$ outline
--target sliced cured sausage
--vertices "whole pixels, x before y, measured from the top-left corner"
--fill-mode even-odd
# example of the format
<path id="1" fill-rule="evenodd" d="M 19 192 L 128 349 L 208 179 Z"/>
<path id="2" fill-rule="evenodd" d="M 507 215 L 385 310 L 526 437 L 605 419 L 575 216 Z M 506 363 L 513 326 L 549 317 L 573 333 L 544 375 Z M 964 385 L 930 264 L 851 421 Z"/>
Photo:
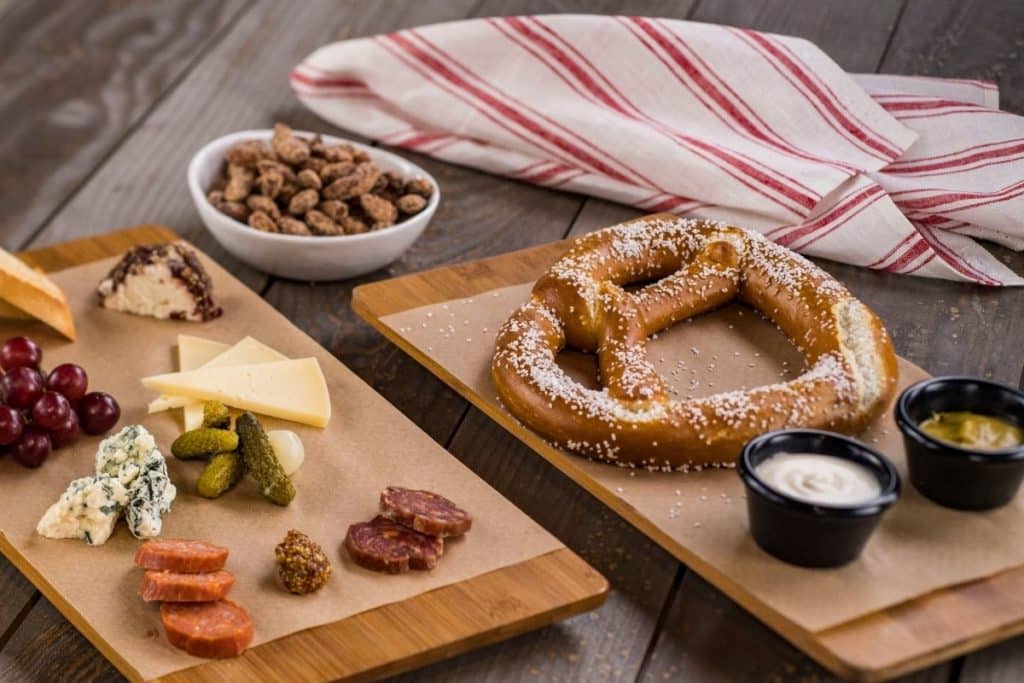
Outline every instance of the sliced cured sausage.
<path id="1" fill-rule="evenodd" d="M 148 602 L 205 602 L 223 599 L 234 584 L 235 576 L 229 572 L 221 570 L 211 573 L 193 574 L 148 570 L 145 574 L 140 590 L 141 597 Z"/>
<path id="2" fill-rule="evenodd" d="M 395 574 L 407 572 L 411 569 L 428 570 L 435 567 L 444 550 L 444 541 L 440 538 L 423 534 L 381 516 L 377 516 L 370 522 L 353 524 L 349 527 L 345 543 L 348 553 L 357 564 L 366 568 Z"/>
<path id="3" fill-rule="evenodd" d="M 135 558 L 136 567 L 153 570 L 164 570 L 182 573 L 199 573 L 214 572 L 224 568 L 229 553 L 227 549 L 207 542 L 186 540 L 152 540 L 138 548 Z"/>
<path id="4" fill-rule="evenodd" d="M 470 529 L 473 517 L 450 500 L 433 492 L 390 486 L 382 491 L 380 498 L 380 509 L 383 516 L 419 532 L 440 537 L 460 536 Z"/>
<path id="5" fill-rule="evenodd" d="M 161 607 L 161 617 L 168 640 L 172 645 L 194 656 L 208 658 L 223 658 L 236 656 L 244 652 L 253 639 L 254 631 L 250 616 L 244 608 L 228 600 L 222 600 L 217 602 L 195 603 L 164 603 Z"/>

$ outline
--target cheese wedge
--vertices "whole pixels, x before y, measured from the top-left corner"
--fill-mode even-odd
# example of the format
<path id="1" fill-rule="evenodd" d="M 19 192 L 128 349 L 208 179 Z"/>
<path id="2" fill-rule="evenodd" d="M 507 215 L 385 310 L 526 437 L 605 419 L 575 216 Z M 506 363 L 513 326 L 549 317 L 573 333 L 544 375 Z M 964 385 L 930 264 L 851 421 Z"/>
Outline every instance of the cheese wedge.
<path id="1" fill-rule="evenodd" d="M 59 287 L 42 273 L 33 269 L 10 253 L 0 249 L 0 298 L 17 309 L 45 323 L 59 332 L 69 339 L 74 340 L 76 336 L 72 314 L 64 294 Z"/>
<path id="2" fill-rule="evenodd" d="M 197 400 L 218 400 L 229 406 L 318 427 L 325 427 L 331 416 L 331 406 L 325 378 L 315 357 L 248 365 L 208 368 L 143 378 L 142 383 L 146 388 L 164 393 L 183 396 Z"/>
<path id="3" fill-rule="evenodd" d="M 178 356 L 179 370 L 184 371 L 197 369 L 229 349 L 232 345 L 190 335 L 178 334 Z"/>
<path id="4" fill-rule="evenodd" d="M 252 338 L 247 336 L 231 347 L 227 348 L 215 356 L 198 365 L 180 363 L 180 369 L 184 371 L 201 368 L 218 367 L 225 367 L 239 365 L 249 365 L 275 361 L 288 360 L 286 356 Z M 187 407 L 196 403 L 193 399 L 181 396 L 163 395 L 150 403 L 148 409 L 150 414 L 164 410 L 180 407 Z M 195 428 L 188 426 L 188 420 L 186 417 L 186 429 Z M 196 359 L 191 357 L 185 360 L 191 361 Z"/>

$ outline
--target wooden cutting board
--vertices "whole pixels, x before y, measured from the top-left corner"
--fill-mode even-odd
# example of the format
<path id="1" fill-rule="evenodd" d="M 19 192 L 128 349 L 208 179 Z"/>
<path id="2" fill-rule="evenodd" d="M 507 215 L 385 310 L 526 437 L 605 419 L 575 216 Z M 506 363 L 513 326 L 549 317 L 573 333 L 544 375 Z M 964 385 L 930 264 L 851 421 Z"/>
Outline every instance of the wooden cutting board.
<path id="1" fill-rule="evenodd" d="M 873 681 L 889 679 L 986 646 L 1024 632 L 1024 569 L 1015 569 L 986 579 L 944 589 L 818 632 L 808 631 L 763 609 L 740 586 L 709 573 L 704 577 L 826 668 L 847 679 Z M 357 287 L 353 297 L 353 308 L 375 328 L 555 466 L 565 461 L 563 455 L 420 351 L 401 331 L 383 323 L 381 318 L 423 306 L 474 296 L 491 290 L 534 281 L 568 248 L 568 240 Z M 630 507 L 572 468 L 559 468 L 695 571 L 705 573 L 680 552 L 679 547 L 650 532 L 650 525 Z"/>
<path id="2" fill-rule="evenodd" d="M 597 607 L 603 603 L 608 590 L 607 581 L 574 553 L 564 547 L 539 557 L 356 615 L 346 619 L 267 642 L 234 659 L 213 661 L 158 679 L 166 682 L 238 680 L 364 680 L 391 675 L 474 649 Z M 26 263 L 51 272 L 121 254 L 135 244 L 167 243 L 179 237 L 164 227 L 146 225 L 70 242 L 19 254 Z M 0 534 L 0 550 L 128 679 L 141 680 L 131 667 L 21 555 Z"/>

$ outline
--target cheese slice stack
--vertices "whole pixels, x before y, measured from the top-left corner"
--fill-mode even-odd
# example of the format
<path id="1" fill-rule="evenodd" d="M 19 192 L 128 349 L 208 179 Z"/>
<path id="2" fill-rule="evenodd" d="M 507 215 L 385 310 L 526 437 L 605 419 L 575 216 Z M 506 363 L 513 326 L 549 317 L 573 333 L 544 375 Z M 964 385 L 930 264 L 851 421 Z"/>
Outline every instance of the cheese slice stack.
<path id="1" fill-rule="evenodd" d="M 184 335 L 179 335 L 179 370 L 186 371 L 202 368 L 225 367 L 288 360 L 285 355 L 250 337 L 245 337 L 233 346 L 229 347 L 221 343 Z M 165 394 L 152 401 L 148 407 L 148 413 L 153 413 L 180 407 L 184 408 L 186 430 L 193 429 L 201 425 L 202 415 L 202 402 L 183 396 Z"/>
<path id="2" fill-rule="evenodd" d="M 72 314 L 64 294 L 57 285 L 42 273 L 33 269 L 10 253 L 0 249 L 0 305 L 0 315 L 7 317 L 21 317 L 30 316 L 45 323 L 59 332 L 69 339 L 74 340 L 76 336 Z"/>
<path id="3" fill-rule="evenodd" d="M 245 337 L 233 346 L 185 335 L 179 335 L 179 367 L 183 371 L 142 379 L 144 386 L 164 392 L 149 405 L 149 413 L 179 407 L 184 407 L 185 430 L 195 429 L 201 425 L 204 400 L 218 400 L 231 407 L 322 427 L 329 421 L 331 409 L 325 381 L 316 359 L 290 360 L 281 353 L 250 337 Z"/>

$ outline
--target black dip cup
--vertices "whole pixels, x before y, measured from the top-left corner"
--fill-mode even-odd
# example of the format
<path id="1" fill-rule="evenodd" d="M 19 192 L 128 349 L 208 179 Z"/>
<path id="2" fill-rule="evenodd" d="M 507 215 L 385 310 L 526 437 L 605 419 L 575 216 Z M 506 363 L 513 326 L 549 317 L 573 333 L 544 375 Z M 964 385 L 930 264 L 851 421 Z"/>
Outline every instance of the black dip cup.
<path id="1" fill-rule="evenodd" d="M 896 422 L 902 432 L 908 461 L 910 481 L 920 493 L 940 505 L 962 510 L 986 510 L 1006 505 L 1015 497 L 1024 479 L 1024 445 L 1009 449 L 995 451 L 973 450 L 948 443 L 930 436 L 919 429 L 919 424 L 937 412 L 966 411 L 1000 418 L 1024 429 L 1024 393 L 1010 387 L 982 379 L 967 377 L 940 377 L 922 381 L 906 389 L 900 396 L 894 408 Z"/>
<path id="2" fill-rule="evenodd" d="M 893 465 L 884 457 L 863 443 L 834 433 L 816 430 L 795 429 L 767 433 L 750 440 L 742 449 L 737 470 L 746 487 L 749 522 L 753 538 L 763 550 L 788 563 L 808 567 L 834 567 L 846 564 L 857 558 L 885 512 L 899 497 L 900 477 Z M 881 490 L 877 497 L 852 506 L 829 506 L 811 503 L 789 496 L 770 487 L 756 476 L 755 470 L 758 465 L 777 453 L 821 454 L 849 460 L 867 468 L 877 476 Z"/>

